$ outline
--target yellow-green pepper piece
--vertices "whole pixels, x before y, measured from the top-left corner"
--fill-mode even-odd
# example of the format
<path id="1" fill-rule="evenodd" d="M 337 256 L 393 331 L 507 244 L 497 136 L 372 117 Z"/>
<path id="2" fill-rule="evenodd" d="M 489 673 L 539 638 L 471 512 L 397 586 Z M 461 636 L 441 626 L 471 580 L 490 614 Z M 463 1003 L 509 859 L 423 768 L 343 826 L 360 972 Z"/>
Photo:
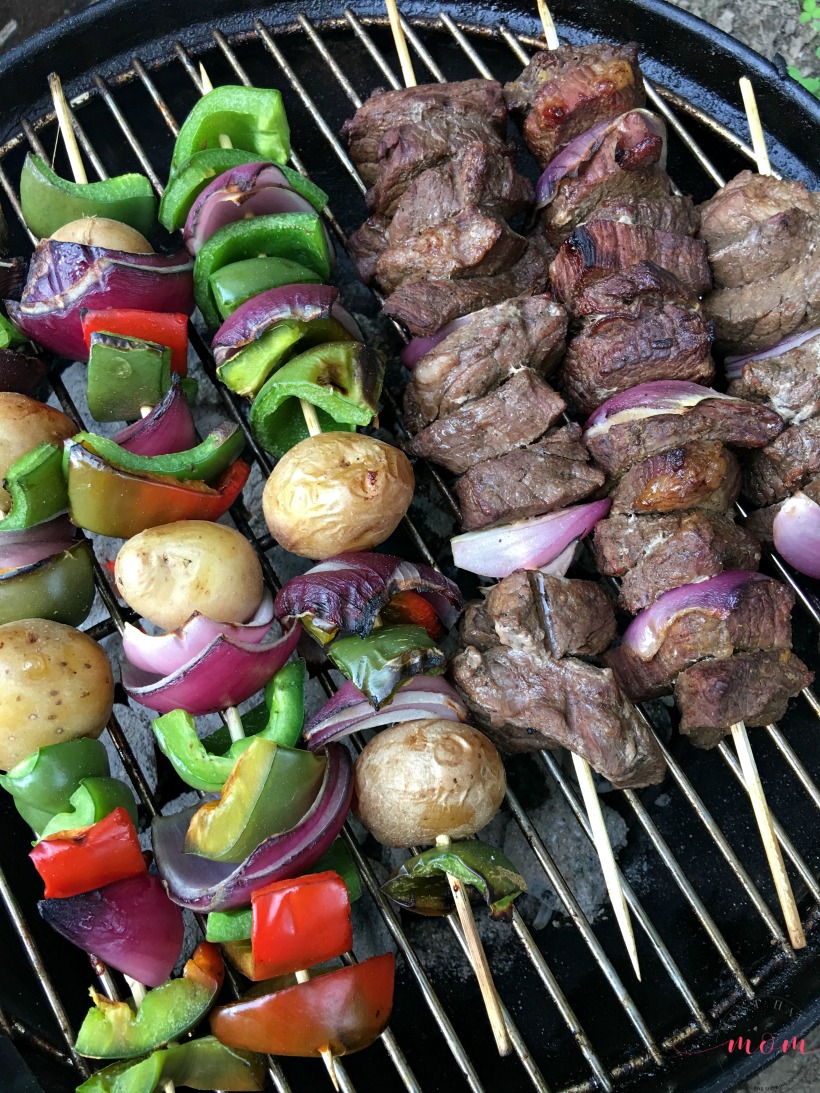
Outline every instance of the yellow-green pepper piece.
<path id="1" fill-rule="evenodd" d="M 0 574 L 0 624 L 32 618 L 48 619 L 76 627 L 83 623 L 90 612 L 95 593 L 92 557 L 89 544 L 83 539 L 70 547 L 36 563 Z"/>
<path id="2" fill-rule="evenodd" d="M 257 88 L 238 85 L 224 85 L 215 88 L 199 99 L 183 124 L 176 141 L 172 159 L 172 173 L 188 162 L 196 152 L 217 147 L 222 143 L 220 138 L 227 136 L 234 148 L 256 153 L 260 161 L 268 160 L 278 164 L 285 164 L 290 157 L 290 132 L 281 93 L 275 89 Z"/>

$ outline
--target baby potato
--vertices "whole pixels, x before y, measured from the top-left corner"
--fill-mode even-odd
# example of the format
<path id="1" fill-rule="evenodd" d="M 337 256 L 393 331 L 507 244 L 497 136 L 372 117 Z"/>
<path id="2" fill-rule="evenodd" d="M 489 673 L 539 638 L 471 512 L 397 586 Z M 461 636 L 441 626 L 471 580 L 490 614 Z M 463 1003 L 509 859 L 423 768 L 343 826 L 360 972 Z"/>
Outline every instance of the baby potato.
<path id="1" fill-rule="evenodd" d="M 52 234 L 51 238 L 56 241 L 77 243 L 83 245 L 117 250 L 132 253 L 154 253 L 152 246 L 144 236 L 135 229 L 118 221 L 103 217 L 89 216 L 67 223 Z"/>
<path id="2" fill-rule="evenodd" d="M 275 467 L 266 484 L 262 497 L 264 517 L 270 532 L 285 549 L 312 560 L 321 560 L 342 552 L 367 550 L 380 544 L 393 532 L 408 508 L 414 492 L 414 475 L 409 461 L 401 450 L 362 433 L 328 432 L 309 437 L 290 449 Z"/>
<path id="3" fill-rule="evenodd" d="M 0 769 L 8 770 L 40 747 L 84 736 L 99 737 L 112 711 L 114 686 L 111 667 L 107 655 L 97 642 L 72 627 L 48 620 L 34 619 L 8 623 L 0 626 Z"/>
<path id="4" fill-rule="evenodd" d="M 252 616 L 262 600 L 264 587 L 260 562 L 249 542 L 235 529 L 207 521 L 177 521 L 148 529 L 134 536 L 120 550 L 115 563 L 115 583 L 121 595 L 131 607 L 146 619 L 168 631 L 182 626 L 195 611 L 220 622 L 243 623 Z"/>
<path id="5" fill-rule="evenodd" d="M 381 732 L 370 740 L 355 763 L 352 810 L 365 827 L 386 847 L 406 847 L 419 843 L 433 843 L 439 834 L 464 839 L 484 827 L 495 815 L 504 797 L 506 782 L 503 764 L 493 744 L 474 727 L 447 720 L 432 719 L 404 723 Z"/>
<path id="6" fill-rule="evenodd" d="M 73 422 L 62 412 L 24 395 L 12 392 L 0 392 L 0 478 L 4 477 L 15 462 L 33 448 L 44 442 L 60 444 L 65 439 L 72 436 L 77 430 Z M 6 490 L 0 488 L 0 511 L 7 512 L 11 506 L 11 499 Z"/>

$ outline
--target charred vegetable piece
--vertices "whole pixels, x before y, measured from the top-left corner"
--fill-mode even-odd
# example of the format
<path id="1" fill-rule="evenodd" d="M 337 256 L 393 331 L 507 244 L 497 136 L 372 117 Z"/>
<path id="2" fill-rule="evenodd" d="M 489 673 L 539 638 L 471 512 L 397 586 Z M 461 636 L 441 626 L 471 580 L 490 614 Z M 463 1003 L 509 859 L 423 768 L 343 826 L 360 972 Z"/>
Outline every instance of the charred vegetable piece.
<path id="1" fill-rule="evenodd" d="M 40 358 L 4 347 L 0 344 L 0 392 L 14 392 L 34 397 L 47 372 L 46 364 Z M 0 325 L 0 343 L 2 342 L 3 331 Z"/>
<path id="2" fill-rule="evenodd" d="M 280 456 L 309 435 L 299 400 L 315 405 L 323 432 L 354 431 L 356 426 L 368 424 L 377 412 L 384 374 L 385 363 L 382 354 L 352 340 L 318 346 L 295 357 L 282 367 L 269 379 L 252 404 L 250 415 L 251 428 L 260 444 L 272 454 Z"/>
<path id="3" fill-rule="evenodd" d="M 187 482 L 196 480 L 209 481 L 221 474 L 241 453 L 244 447 L 244 438 L 238 425 L 225 423 L 215 428 L 197 447 L 187 451 L 159 456 L 142 456 L 128 451 L 109 439 L 92 433 L 82 432 L 75 436 L 74 443 L 82 445 L 117 469 L 140 475 L 161 475 L 173 477 L 179 482 Z"/>
<path id="4" fill-rule="evenodd" d="M 132 792 L 125 783 L 119 779 L 110 777 L 90 777 L 81 779 L 79 786 L 70 797 L 71 810 L 56 814 L 40 834 L 41 838 L 46 838 L 57 833 L 90 826 L 99 822 L 119 807 L 124 808 L 135 827 L 138 821 L 136 803 Z"/>
<path id="5" fill-rule="evenodd" d="M 212 294 L 222 319 L 226 319 L 246 301 L 263 292 L 292 284 L 321 283 L 322 279 L 313 269 L 283 257 L 247 258 L 230 264 L 211 275 L 209 281 Z"/>
<path id="6" fill-rule="evenodd" d="M 101 422 L 122 421 L 140 418 L 142 407 L 158 405 L 171 386 L 171 349 L 165 345 L 102 331 L 95 331 L 89 336 L 90 350 L 88 365 L 87 392 L 89 410 L 94 420 Z"/>
<path id="7" fill-rule="evenodd" d="M 29 153 L 24 163 L 20 181 L 20 198 L 24 219 L 32 233 L 40 238 L 50 236 L 64 225 L 87 216 L 105 217 L 129 225 L 144 235 L 151 233 L 156 220 L 157 202 L 151 183 L 146 176 L 132 173 L 92 183 L 78 183 L 64 179 L 55 173 L 40 156 Z"/>
<path id="8" fill-rule="evenodd" d="M 0 775 L 0 786 L 13 796 L 17 805 L 27 806 L 51 818 L 55 814 L 67 811 L 71 806 L 71 796 L 84 777 L 106 777 L 110 775 L 110 766 L 105 748 L 97 739 L 79 738 L 41 747 L 6 773 Z"/>
<path id="9" fill-rule="evenodd" d="M 9 469 L 2 483 L 12 498 L 12 508 L 0 523 L 0 531 L 17 531 L 29 528 L 52 519 L 67 509 L 68 501 L 66 486 L 62 471 L 62 450 L 57 444 L 41 443 L 16 461 Z"/>
<path id="10" fill-rule="evenodd" d="M 130 816 L 124 808 L 118 806 L 106 817 L 93 825 L 52 835 L 39 841 L 29 855 L 44 882 L 46 899 L 73 896 L 146 871 L 146 867 L 135 828 Z"/>
<path id="11" fill-rule="evenodd" d="M 180 229 L 184 226 L 188 212 L 199 193 L 218 176 L 233 167 L 257 161 L 255 153 L 238 148 L 215 147 L 195 152 L 190 159 L 173 171 L 160 201 L 158 218 L 160 223 L 170 232 Z"/>
<path id="12" fill-rule="evenodd" d="M 24 344 L 28 341 L 28 337 L 12 322 L 0 313 L 0 349 L 7 349 L 15 346 Z"/>
<path id="13" fill-rule="evenodd" d="M 201 942 L 184 968 L 183 977 L 171 980 L 149 991 L 135 1013 L 128 1002 L 114 1002 L 90 990 L 95 1005 L 88 1013 L 79 1031 L 75 1047 L 79 1054 L 89 1058 L 116 1059 L 131 1058 L 151 1052 L 178 1038 L 201 1020 L 211 1007 L 221 987 L 224 975 L 224 966 L 217 947 L 207 942 Z"/>
<path id="14" fill-rule="evenodd" d="M 390 599 L 381 612 L 381 619 L 386 624 L 411 624 L 423 627 L 433 641 L 440 640 L 444 633 L 444 629 L 431 603 L 417 592 L 407 590 L 398 593 Z"/>
<path id="15" fill-rule="evenodd" d="M 77 1093 L 150 1093 L 173 1082 L 175 1086 L 208 1091 L 217 1089 L 230 1093 L 262 1090 L 264 1086 L 264 1062 L 258 1055 L 226 1047 L 213 1037 L 208 1036 L 154 1051 L 148 1058 L 135 1062 L 117 1062 L 95 1073 L 77 1089 Z"/>
<path id="16" fill-rule="evenodd" d="M 326 759 L 309 752 L 280 747 L 271 741 L 255 737 L 238 759 L 230 776 L 223 786 L 221 799 L 203 804 L 192 817 L 183 848 L 185 853 L 196 854 L 216 861 L 241 863 L 263 842 L 272 835 L 292 829 L 305 816 L 318 795 L 325 773 Z"/>
<path id="17" fill-rule="evenodd" d="M 464 884 L 477 890 L 489 906 L 493 918 L 511 920 L 513 901 L 527 889 L 526 882 L 511 861 L 497 849 L 474 839 L 451 843 L 447 847 L 437 846 L 409 859 L 396 869 L 382 887 L 383 891 L 402 908 L 424 915 L 434 916 L 445 915 L 455 909 L 446 875 L 451 874 Z"/>
<path id="18" fill-rule="evenodd" d="M 327 871 L 293 879 L 277 881 L 254 892 L 252 896 L 252 951 L 257 974 L 262 978 L 270 978 L 314 966 L 339 956 L 352 947 L 353 939 L 348 892 L 345 883 L 336 872 Z"/>
<path id="19" fill-rule="evenodd" d="M 356 636 L 339 639 L 330 646 L 328 655 L 333 664 L 371 700 L 377 709 L 392 696 L 403 680 L 420 673 L 440 674 L 444 671 L 445 655 L 422 627 L 411 625 L 381 627 L 363 638 Z"/>
<path id="20" fill-rule="evenodd" d="M 89 614 L 95 595 L 93 566 L 90 545 L 85 541 L 79 541 L 66 550 L 62 550 L 42 560 L 15 570 L 0 573 L 0 624 L 32 618 L 48 619 L 71 626 L 79 626 Z"/>
<path id="21" fill-rule="evenodd" d="M 393 953 L 386 953 L 353 965 L 327 972 L 298 985 L 217 1008 L 211 1016 L 211 1029 L 220 1041 L 230 1046 L 290 1056 L 318 1056 L 324 1048 L 336 1055 L 352 1053 L 368 1047 L 385 1030 L 392 1010 L 395 964 Z"/>
<path id="22" fill-rule="evenodd" d="M 193 519 L 216 520 L 228 510 L 240 494 L 250 474 L 250 466 L 238 458 L 209 486 L 200 481 L 181 482 L 171 476 L 130 473 L 113 466 L 80 443 L 72 443 L 67 450 L 67 477 L 70 515 L 74 524 L 96 533 L 126 539 L 148 528 L 175 521 Z"/>
<path id="23" fill-rule="evenodd" d="M 232 85 L 224 85 L 215 88 L 199 99 L 183 124 L 176 141 L 172 161 L 172 171 L 178 170 L 199 151 L 220 146 L 222 137 L 227 136 L 234 148 L 255 152 L 258 159 L 284 164 L 290 156 L 290 133 L 281 94 L 279 90 Z"/>
<path id="24" fill-rule="evenodd" d="M 97 331 L 157 344 L 171 348 L 171 369 L 183 377 L 187 376 L 188 316 L 181 313 L 168 313 L 126 308 L 102 310 L 89 310 L 82 315 L 82 331 L 87 344 L 91 349 L 91 336 Z"/>

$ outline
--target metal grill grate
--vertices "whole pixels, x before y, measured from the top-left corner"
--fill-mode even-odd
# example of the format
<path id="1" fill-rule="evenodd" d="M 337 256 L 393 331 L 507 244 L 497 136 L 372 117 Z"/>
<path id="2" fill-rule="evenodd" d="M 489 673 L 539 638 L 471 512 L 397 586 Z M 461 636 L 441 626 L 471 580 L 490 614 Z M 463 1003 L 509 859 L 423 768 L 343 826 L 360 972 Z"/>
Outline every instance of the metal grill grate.
<path id="1" fill-rule="evenodd" d="M 477 996 L 454 1008 L 428 949 L 418 943 L 422 926 L 402 922 L 382 894 L 373 869 L 350 827 L 344 833 L 378 913 L 404 960 L 401 1034 L 384 1033 L 386 1088 L 421 1089 L 413 1071 L 429 1071 L 430 1055 L 453 1058 L 447 1064 L 471 1090 L 533 1087 L 538 1090 L 612 1090 L 633 1077 L 656 1071 L 680 1049 L 713 1033 L 725 1012 L 740 1001 L 751 1002 L 779 967 L 796 959 L 772 906 L 763 858 L 756 858 L 756 837 L 736 756 L 726 742 L 707 756 L 683 750 L 681 763 L 662 742 L 674 793 L 675 823 L 662 825 L 645 795 L 624 790 L 615 804 L 631 825 L 631 842 L 642 836 L 651 884 L 623 880 L 647 974 L 663 984 L 674 1020 L 646 1005 L 644 988 L 634 988 L 613 930 L 590 923 L 521 801 L 529 779 L 546 780 L 563 797 L 587 839 L 591 834 L 574 785 L 551 752 L 526 760 L 526 776 L 507 792 L 506 807 L 552 887 L 567 918 L 571 959 L 583 962 L 583 988 L 550 939 L 536 938 L 516 910 L 509 939 L 489 945 L 502 955 L 515 947 L 516 975 L 501 984 L 515 1054 L 511 1061 L 480 1064 L 465 1009 L 468 1003 L 480 1024 Z M 316 178 L 332 195 L 328 224 L 343 246 L 342 220 L 355 220 L 361 207 L 354 194 L 364 188 L 335 133 L 339 118 L 356 108 L 373 85 L 401 86 L 379 43 L 383 32 L 378 20 L 362 20 L 348 8 L 343 18 L 318 27 L 300 14 L 296 33 L 274 33 L 261 21 L 234 42 L 215 29 L 207 61 L 213 77 L 221 64 L 227 78 L 249 84 L 251 65 L 291 97 L 296 169 L 308 173 L 300 152 L 300 125 L 311 126 L 335 162 Z M 99 179 L 107 177 L 104 159 L 131 170 L 135 159 L 159 194 L 165 161 L 149 155 L 140 133 L 151 126 L 164 128 L 168 152 L 181 118 L 201 90 L 197 66 L 179 41 L 172 55 L 148 69 L 137 57 L 113 80 L 94 74 L 92 84 L 71 102 L 78 140 Z M 492 75 L 485 54 L 505 46 L 511 65 L 525 63 L 536 40 L 517 37 L 502 24 L 492 29 L 457 25 L 444 13 L 436 20 L 404 23 L 411 49 L 433 80 Z M 0 1012 L 3 1030 L 88 1074 L 85 1062 L 74 1055 L 71 1022 L 61 999 L 58 970 L 46 967 L 12 888 L 0 871 L 0 895 L 66 1043 L 58 1047 Z M 750 160 L 751 150 L 729 132 L 671 94 L 649 86 L 649 96 L 680 139 L 681 148 L 716 185 L 723 179 L 668 103 L 697 123 L 707 122 L 720 138 Z M 779 781 L 808 798 L 809 825 L 817 822 L 820 788 L 779 727 L 765 729 Z M 52 113 L 21 127 L 0 149 L 0 186 L 22 225 L 10 164 L 27 146 L 49 159 L 44 147 L 56 134 Z M 192 345 L 227 414 L 243 428 L 256 463 L 266 477 L 273 464 L 250 435 L 243 402 L 217 383 L 212 358 L 198 330 L 191 328 Z M 820 898 L 816 862 L 807 862 L 782 826 L 775 826 L 784 853 L 811 898 L 802 900 L 809 943 Z M 112 716 L 108 733 L 149 816 L 161 807 L 120 723 Z M 267 555 L 284 558 L 269 536 L 256 534 L 239 504 L 230 515 L 258 550 L 267 582 L 274 590 L 280 583 Z M 97 586 L 110 618 L 91 630 L 98 639 L 122 629 L 123 618 L 104 568 L 96 562 Z M 820 627 L 817 604 L 775 557 L 774 572 L 794 587 L 802 614 Z M 580 1018 L 575 1010 L 589 1012 L 592 993 L 606 1019 L 617 1024 L 624 1048 L 615 1052 L 595 1016 Z M 440 549 L 426 540 L 416 523 L 406 518 L 404 528 L 423 559 L 434 565 Z M 736 912 L 722 928 L 706 906 L 731 886 Z M 704 801 L 717 783 L 726 785 L 713 811 L 746 817 L 727 834 Z M 456 514 L 456 504 L 441 475 L 430 466 L 425 471 L 445 513 Z M 289 1067 L 271 1058 L 268 1072 L 274 1089 L 287 1093 L 294 1078 Z M 706 870 L 696 867 L 686 843 L 695 828 L 708 852 Z M 370 82 L 359 94 L 345 71 L 354 52 L 357 72 L 367 63 Z M 84 427 L 63 381 L 55 376 L 54 391 L 64 410 Z M 404 436 L 395 397 L 387 390 L 394 434 Z M 654 891 L 661 887 L 676 913 L 661 917 Z M 809 714 L 820 718 L 820 701 L 808 689 L 802 694 Z M 343 1089 L 353 1089 L 354 1061 L 339 1068 Z M 456 917 L 448 922 L 466 962 L 466 943 Z M 753 928 L 754 948 L 737 937 L 737 921 Z M 540 1016 L 522 1035 L 524 1002 Z M 117 988 L 105 969 L 96 969 L 104 990 L 113 995 Z M 555 1045 L 576 1044 L 557 1067 Z M 360 1087 L 381 1088 L 358 1069 Z M 405 1031 L 418 1022 L 421 1040 L 410 1040 Z M 318 1065 L 307 1073 L 312 1086 L 322 1080 Z M 443 924 L 424 922 L 426 933 L 444 930 Z M 768 795 L 776 810 L 781 793 L 775 787 Z M 727 770 L 744 792 L 733 795 Z M 681 924 L 692 930 L 692 941 L 680 937 Z M 98 154 L 87 130 L 93 131 L 103 154 Z M 689 860 L 690 879 L 680 860 Z"/>

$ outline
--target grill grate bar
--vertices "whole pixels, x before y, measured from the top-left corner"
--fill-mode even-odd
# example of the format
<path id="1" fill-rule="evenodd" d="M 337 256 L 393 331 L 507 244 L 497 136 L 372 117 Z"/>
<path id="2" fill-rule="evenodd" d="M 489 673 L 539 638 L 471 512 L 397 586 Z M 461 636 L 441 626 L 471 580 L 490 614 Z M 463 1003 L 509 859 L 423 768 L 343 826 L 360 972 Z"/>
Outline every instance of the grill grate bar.
<path id="1" fill-rule="evenodd" d="M 439 20 L 449 32 L 483 78 L 491 80 L 494 78 L 488 67 L 462 31 L 445 12 L 439 12 Z"/>
<path id="2" fill-rule="evenodd" d="M 437 82 L 444 82 L 444 76 L 440 68 L 435 62 L 426 48 L 423 44 L 413 28 L 408 23 L 403 16 L 400 15 L 400 23 L 406 37 Z"/>
<path id="3" fill-rule="evenodd" d="M 391 88 L 395 90 L 400 89 L 402 85 L 392 69 L 381 53 L 376 47 L 353 11 L 348 6 L 343 13 L 354 33 L 358 37 L 389 83 Z"/>
<path id="4" fill-rule="evenodd" d="M 140 144 L 112 96 L 104 80 L 100 75 L 96 74 L 94 78 L 95 84 L 99 90 L 104 101 L 136 156 L 142 168 L 148 177 L 156 193 L 161 196 L 163 188 L 148 158 L 145 154 Z"/>
<path id="5" fill-rule="evenodd" d="M 772 724 L 765 727 L 767 732 L 791 769 L 818 809 L 820 809 L 820 790 L 811 778 L 800 760 L 785 738 L 777 725 Z"/>

